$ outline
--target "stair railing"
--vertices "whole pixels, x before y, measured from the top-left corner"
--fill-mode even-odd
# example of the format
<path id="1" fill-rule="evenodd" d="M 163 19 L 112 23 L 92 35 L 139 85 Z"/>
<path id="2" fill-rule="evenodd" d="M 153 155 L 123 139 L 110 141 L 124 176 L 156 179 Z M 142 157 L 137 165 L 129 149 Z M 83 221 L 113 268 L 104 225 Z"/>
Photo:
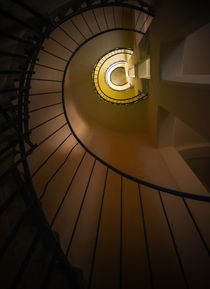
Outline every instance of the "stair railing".
<path id="1" fill-rule="evenodd" d="M 24 60 L 20 69 L 2 70 L 1 75 L 20 76 L 14 86 L 1 89 L 0 94 L 11 95 L 10 100 L 15 100 L 15 104 L 7 106 L 1 106 L 1 115 L 5 118 L 6 123 L 2 128 L 2 133 L 8 130 L 12 129 L 16 137 L 17 141 L 11 143 L 0 151 L 2 155 L 14 148 L 15 154 L 20 156 L 18 160 L 2 173 L 1 177 L 1 181 L 12 174 L 18 183 L 18 190 L 24 193 L 24 201 L 26 204 L 26 209 L 4 243 L 1 250 L 2 257 L 15 237 L 24 219 L 32 212 L 33 218 L 37 224 L 37 232 L 17 273 L 11 284 L 11 288 L 17 288 L 26 270 L 36 246 L 40 237 L 51 244 L 52 252 L 52 258 L 43 282 L 43 288 L 46 286 L 53 263 L 57 260 L 61 263 L 67 276 L 73 282 L 75 287 L 80 286 L 74 275 L 74 271 L 67 261 L 68 254 L 73 240 L 84 203 L 87 191 L 95 166 L 98 161 L 106 167 L 106 172 L 98 220 L 92 257 L 90 274 L 87 288 L 91 288 L 96 253 L 103 209 L 104 198 L 106 191 L 106 187 L 109 171 L 113 171 L 119 175 L 121 179 L 120 222 L 120 256 L 119 285 L 122 289 L 123 241 L 123 185 L 124 179 L 128 179 L 136 183 L 138 187 L 142 221 L 143 225 L 151 288 L 154 288 L 153 271 L 152 272 L 150 245 L 148 239 L 144 213 L 144 208 L 141 196 L 141 187 L 145 186 L 156 190 L 160 200 L 162 208 L 179 265 L 186 288 L 190 288 L 181 256 L 176 243 L 172 226 L 168 217 L 163 198 L 163 194 L 170 194 L 182 199 L 185 207 L 208 255 L 210 255 L 210 251 L 208 245 L 190 208 L 187 200 L 195 200 L 198 202 L 210 202 L 210 197 L 187 193 L 162 187 L 131 176 L 110 165 L 87 148 L 83 142 L 79 139 L 72 127 L 71 123 L 66 114 L 63 91 L 59 91 L 63 97 L 62 101 L 66 118 L 66 123 L 44 139 L 38 144 L 33 144 L 29 138 L 35 129 L 60 116 L 61 114 L 53 116 L 48 120 L 32 128 L 29 125 L 29 120 L 30 114 L 28 105 L 30 101 L 30 82 L 33 77 L 35 64 L 42 65 L 37 62 L 38 53 L 41 50 L 57 58 L 62 57 L 46 50 L 43 46 L 44 38 L 49 38 L 52 31 L 59 27 L 64 22 L 78 15 L 82 15 L 84 21 L 88 24 L 83 14 L 87 11 L 92 11 L 97 25 L 99 28 L 99 33 L 93 34 L 87 39 L 85 35 L 77 28 L 80 34 L 84 36 L 84 41 L 73 51 L 69 60 L 62 59 L 67 63 L 64 73 L 62 84 L 64 85 L 64 80 L 67 67 L 81 47 L 94 38 L 104 33 L 108 33 L 114 31 L 131 31 L 137 33 L 145 33 L 134 28 L 119 27 L 109 28 L 104 11 L 104 17 L 107 25 L 107 29 L 102 31 L 100 27 L 100 23 L 95 14 L 95 9 L 107 7 L 122 7 L 130 9 L 134 9 L 152 16 L 154 15 L 148 10 L 121 2 L 93 4 L 73 12 L 57 21 L 51 21 L 43 16 L 33 8 L 19 0 L 14 2 L 29 12 L 42 23 L 41 30 L 37 31 L 37 29 L 5 11 L 0 12 L 4 16 L 18 23 L 31 31 L 30 38 L 21 38 L 17 36 L 1 32 L 2 36 L 22 44 L 25 48 L 23 54 L 14 54 L 7 52 L 1 52 L 2 56 L 12 57 L 12 59 L 19 59 Z M 62 164 L 58 167 L 50 179 L 46 183 L 45 188 L 40 197 L 40 201 L 44 198 L 47 187 L 55 176 L 63 166 L 73 151 L 77 146 L 81 146 L 85 151 L 76 169 L 65 193 L 50 224 L 48 224 L 44 215 L 32 183 L 32 178 L 37 174 L 53 155 L 65 142 L 70 137 L 74 137 L 77 141 L 73 148 L 71 148 Z M 70 238 L 66 252 L 63 252 L 51 229 L 63 205 L 73 181 L 83 161 L 86 154 L 90 154 L 94 158 L 94 162 L 89 177 L 88 181 L 76 220 L 72 234 Z M 39 167 L 36 171 L 30 174 L 27 162 L 27 157 L 32 153 L 49 138 L 57 133 L 67 124 L 71 132 L 56 148 Z M 16 190 L 4 201 L 0 208 L 1 215 L 5 212 L 15 199 Z M 19 174 L 16 169 L 23 165 L 23 171 L 24 175 L 20 178 Z M 59 92 L 53 91 L 51 92 L 42 92 L 38 94 L 51 94 Z M 59 70 L 59 68 L 47 66 L 47 68 L 52 69 Z M 19 146 L 18 151 L 16 147 L 18 141 Z M 45 107 L 41 107 L 38 109 L 45 109 Z M 61 103 L 56 103 L 52 105 L 57 105 Z M 30 148 L 26 150 L 26 145 Z M 57 41 L 59 45 L 63 44 Z M 54 81 L 50 79 L 45 81 Z"/>

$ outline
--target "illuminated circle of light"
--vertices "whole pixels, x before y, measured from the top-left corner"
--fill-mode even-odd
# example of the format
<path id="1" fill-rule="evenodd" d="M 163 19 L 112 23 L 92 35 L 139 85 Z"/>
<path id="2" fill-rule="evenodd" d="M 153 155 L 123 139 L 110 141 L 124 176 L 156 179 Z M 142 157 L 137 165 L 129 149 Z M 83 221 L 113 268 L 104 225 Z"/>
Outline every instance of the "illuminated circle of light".
<path id="1" fill-rule="evenodd" d="M 127 90 L 131 88 L 131 86 L 128 80 L 128 74 L 127 70 L 128 65 L 127 62 L 123 61 L 119 61 L 111 65 L 106 71 L 105 75 L 105 79 L 107 83 L 107 84 L 110 88 L 114 90 L 121 91 Z M 125 83 L 122 85 L 118 85 L 114 83 L 113 82 L 111 79 L 111 75 L 117 68 L 121 68 L 120 67 L 124 68 L 125 72 L 126 79 L 126 83 Z"/>
<path id="2" fill-rule="evenodd" d="M 111 51 L 110 51 L 101 57 L 94 67 L 92 74 L 93 84 L 95 88 L 98 95 L 104 100 L 111 103 L 118 104 L 126 104 L 135 103 L 145 98 L 147 96 L 143 92 L 139 91 L 133 84 L 134 83 L 133 79 L 129 75 L 128 70 L 132 65 L 130 60 L 133 53 L 133 50 L 129 48 L 117 48 Z M 115 84 L 112 80 L 112 75 L 118 68 L 123 68 L 125 75 L 123 75 L 123 80 L 126 79 L 121 85 L 122 79 Z"/>

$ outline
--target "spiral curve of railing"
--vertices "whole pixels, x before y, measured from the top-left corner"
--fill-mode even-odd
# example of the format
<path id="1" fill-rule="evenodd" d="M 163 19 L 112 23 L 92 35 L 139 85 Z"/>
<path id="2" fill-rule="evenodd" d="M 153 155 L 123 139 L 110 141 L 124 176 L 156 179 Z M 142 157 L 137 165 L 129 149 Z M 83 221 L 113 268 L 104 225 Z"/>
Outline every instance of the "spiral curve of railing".
<path id="1" fill-rule="evenodd" d="M 13 0 L 23 10 L 31 13 L 41 25 L 41 29 L 23 22 L 24 21 L 4 10 L 0 11 L 1 15 L 17 23 L 27 29 L 28 37 L 20 37 L 1 31 L 0 35 L 23 45 L 23 50 L 22 54 L 13 53 L 2 51 L 0 55 L 17 59 L 24 60 L 19 68 L 4 70 L 0 71 L 2 75 L 19 77 L 13 84 L 2 88 L 0 93 L 10 97 L 10 104 L 1 105 L 1 114 L 7 123 L 2 128 L 2 134 L 9 130 L 13 131 L 17 139 L 1 150 L 3 158 L 7 153 L 11 154 L 11 149 L 14 150 L 15 162 L 1 173 L 1 181 L 10 176 L 15 177 L 17 189 L 6 197 L 0 208 L 0 213 L 4 214 L 13 202 L 18 191 L 25 192 L 20 196 L 24 201 L 25 210 L 4 241 L 1 248 L 1 257 L 3 257 L 11 245 L 25 219 L 30 215 L 34 222 L 36 230 L 31 243 L 17 271 L 8 283 L 5 288 L 19 288 L 29 265 L 36 247 L 40 239 L 45 243 L 49 244 L 51 257 L 39 288 L 47 288 L 54 267 L 60 267 L 67 281 L 67 288 L 92 288 L 92 283 L 104 201 L 108 176 L 110 171 L 120 176 L 120 215 L 119 266 L 119 288 L 123 288 L 123 184 L 125 180 L 133 181 L 138 189 L 139 196 L 140 212 L 144 234 L 150 288 L 155 288 L 154 275 L 151 259 L 150 245 L 148 239 L 141 190 L 142 186 L 154 189 L 158 195 L 183 280 L 185 288 L 190 288 L 190 286 L 182 259 L 166 209 L 163 198 L 163 194 L 169 194 L 181 199 L 202 244 L 209 257 L 210 253 L 208 244 L 190 208 L 188 200 L 199 202 L 210 203 L 210 196 L 187 193 L 162 187 L 134 177 L 114 167 L 96 155 L 80 140 L 72 127 L 71 122 L 66 113 L 64 93 L 64 84 L 66 71 L 70 63 L 79 50 L 89 41 L 103 34 L 115 31 L 128 31 L 145 35 L 144 28 L 147 20 L 155 15 L 142 5 L 136 6 L 123 2 L 102 2 L 98 4 L 90 3 L 86 6 L 70 12 L 60 19 L 51 20 L 42 15 L 25 2 Z M 98 218 L 88 280 L 84 286 L 79 272 L 71 266 L 67 258 L 74 237 L 84 204 L 87 192 L 96 163 L 102 164 L 106 169 Z M 60 244 L 55 232 L 51 230 L 67 197 L 72 184 L 87 153 L 94 159 L 85 190 L 78 212 L 71 236 L 65 252 Z M 45 196 L 48 185 L 65 164 L 73 151 L 79 146 L 84 150 L 84 154 L 75 170 L 64 195 L 56 210 L 51 222 L 47 221 L 40 202 Z M 30 128 L 30 114 L 34 112 L 29 109 L 30 98 L 36 95 L 60 94 L 63 98 L 60 102 L 48 104 L 35 110 L 40 110 L 59 105 L 63 105 L 63 112 L 46 120 L 34 127 Z M 45 185 L 43 190 L 38 196 L 32 181 L 33 177 L 38 174 L 50 159 L 70 137 L 75 139 L 75 144 L 69 151 L 63 163 L 59 165 Z M 29 168 L 27 158 L 43 144 L 67 125 L 70 130 L 69 134 L 39 166 L 32 174 Z M 44 138 L 37 144 L 31 140 L 34 130 L 59 117 L 65 115 L 66 122 L 60 127 Z M 138 14 L 134 27 L 117 27 L 114 11 L 115 8 L 127 9 L 131 11 L 135 10 Z M 31 79 L 42 82 L 60 82 L 63 90 L 34 93 L 31 93 Z M 36 79 L 35 65 L 63 73 L 62 80 L 48 79 Z M 39 63 L 37 59 L 41 51 L 65 63 L 64 71 L 58 67 L 49 66 Z M 44 48 L 44 39 L 50 39 L 59 46 L 70 52 L 69 60 Z M 71 50 L 58 40 L 52 37 L 51 33 L 57 29 L 61 31 L 77 45 L 75 49 Z M 61 25 L 67 21 L 72 21 L 74 27 L 83 39 L 79 44 Z M 75 16 L 81 16 L 91 35 L 87 38 L 74 21 Z M 94 34 L 85 17 L 86 12 L 91 12 L 99 32 Z M 112 9 L 114 27 L 109 27 L 105 11 L 108 7 Z M 100 21 L 97 17 L 96 9 L 102 9 L 106 28 L 101 30 Z M 145 21 L 139 30 L 138 22 L 142 13 L 146 15 Z"/>

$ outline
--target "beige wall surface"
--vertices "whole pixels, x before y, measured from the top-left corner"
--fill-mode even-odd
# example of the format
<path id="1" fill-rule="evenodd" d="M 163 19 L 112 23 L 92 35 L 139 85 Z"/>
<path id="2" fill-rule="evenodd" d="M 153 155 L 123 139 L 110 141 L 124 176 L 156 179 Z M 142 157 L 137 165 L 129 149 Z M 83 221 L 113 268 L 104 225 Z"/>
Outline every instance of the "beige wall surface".
<path id="1" fill-rule="evenodd" d="M 97 241 L 92 288 L 117 288 L 119 282 L 120 264 L 119 255 L 122 247 L 122 269 L 125 288 L 139 288 L 139 284 L 149 289 L 149 276 L 148 257 L 146 249 L 145 224 L 151 258 L 155 288 L 186 288 L 165 214 L 170 222 L 191 288 L 205 288 L 203 284 L 209 282 L 209 260 L 202 242 L 189 214 L 183 199 L 165 194 L 123 178 L 97 161 L 80 146 L 72 135 L 63 114 L 49 123 L 47 120 L 63 111 L 62 105 L 55 103 L 61 101 L 61 93 L 49 94 L 47 99 L 42 95 L 34 95 L 31 99 L 30 109 L 38 111 L 31 112 L 30 125 L 33 129 L 31 137 L 35 143 L 40 143 L 44 137 L 51 136 L 38 147 L 28 159 L 30 170 L 33 175 L 33 183 L 38 194 L 41 198 L 41 204 L 49 223 L 54 231 L 58 232 L 60 243 L 71 264 L 83 270 L 85 283 L 88 283 L 95 243 Z M 172 145 L 174 140 L 169 134 L 174 128 L 174 118 L 167 120 L 168 112 L 178 118 L 201 136 L 196 138 L 202 141 L 210 137 L 207 125 L 209 121 L 209 86 L 185 85 L 160 80 L 161 52 L 161 43 L 183 37 L 205 23 L 205 17 L 196 17 L 194 5 L 190 14 L 187 4 L 181 11 L 177 2 L 163 1 L 150 30 L 144 47 L 149 47 L 151 59 L 151 79 L 149 85 L 149 97 L 143 101 L 131 106 L 117 106 L 102 101 L 97 95 L 92 84 L 91 75 L 94 64 L 107 50 L 122 46 L 132 47 L 134 38 L 131 32 L 105 34 L 88 42 L 76 55 L 69 66 L 65 78 L 64 96 L 68 118 L 75 132 L 88 149 L 110 164 L 128 174 L 162 186 L 200 194 L 207 194 L 205 189 L 177 151 Z M 208 244 L 210 240 L 208 219 L 210 206 L 202 203 L 197 206 L 194 201 L 186 201 L 197 221 Z M 32 81 L 32 93 L 48 92 L 61 89 L 61 74 L 52 72 L 53 79 L 59 81 L 53 83 Z M 41 63 L 56 66 L 63 70 L 67 61 L 49 57 L 42 51 L 40 55 Z M 73 48 L 73 44 L 60 29 L 52 33 L 56 40 L 62 41 L 65 46 Z M 176 139 L 179 144 L 189 144 L 191 137 L 185 133 L 182 126 L 176 131 L 178 135 Z M 48 39 L 46 46 L 49 51 L 58 51 L 60 57 L 68 57 L 68 51 L 56 50 L 56 44 Z M 51 78 L 51 72 L 37 67 L 37 78 Z M 70 23 L 65 23 L 61 26 L 67 30 L 72 28 L 74 38 L 78 35 Z M 98 31 L 93 16 L 89 14 L 93 30 Z M 38 105 L 56 105 L 40 110 Z M 64 125 L 57 134 L 50 136 L 57 128 Z M 160 106 L 166 110 L 160 116 Z M 46 122 L 43 126 L 34 128 L 42 122 Z M 82 41 L 83 36 L 79 35 L 77 40 Z M 83 24 L 84 34 L 87 29 Z M 90 173 L 94 165 L 93 175 Z M 179 18 L 174 11 L 179 12 Z M 42 170 L 37 171 L 40 165 Z"/>

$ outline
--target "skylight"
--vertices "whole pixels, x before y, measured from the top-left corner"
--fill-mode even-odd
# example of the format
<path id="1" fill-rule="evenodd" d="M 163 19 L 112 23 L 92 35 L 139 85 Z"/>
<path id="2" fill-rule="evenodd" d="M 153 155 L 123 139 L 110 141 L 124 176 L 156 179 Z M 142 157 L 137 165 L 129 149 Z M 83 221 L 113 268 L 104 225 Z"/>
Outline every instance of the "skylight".
<path id="1" fill-rule="evenodd" d="M 145 97 L 143 93 L 138 90 L 135 84 L 135 70 L 133 62 L 132 64 L 132 59 L 133 49 L 121 49 L 117 48 L 105 54 L 96 64 L 93 71 L 92 76 L 94 85 L 98 95 L 104 100 L 112 103 L 119 104 L 125 104 L 134 103 Z"/>

